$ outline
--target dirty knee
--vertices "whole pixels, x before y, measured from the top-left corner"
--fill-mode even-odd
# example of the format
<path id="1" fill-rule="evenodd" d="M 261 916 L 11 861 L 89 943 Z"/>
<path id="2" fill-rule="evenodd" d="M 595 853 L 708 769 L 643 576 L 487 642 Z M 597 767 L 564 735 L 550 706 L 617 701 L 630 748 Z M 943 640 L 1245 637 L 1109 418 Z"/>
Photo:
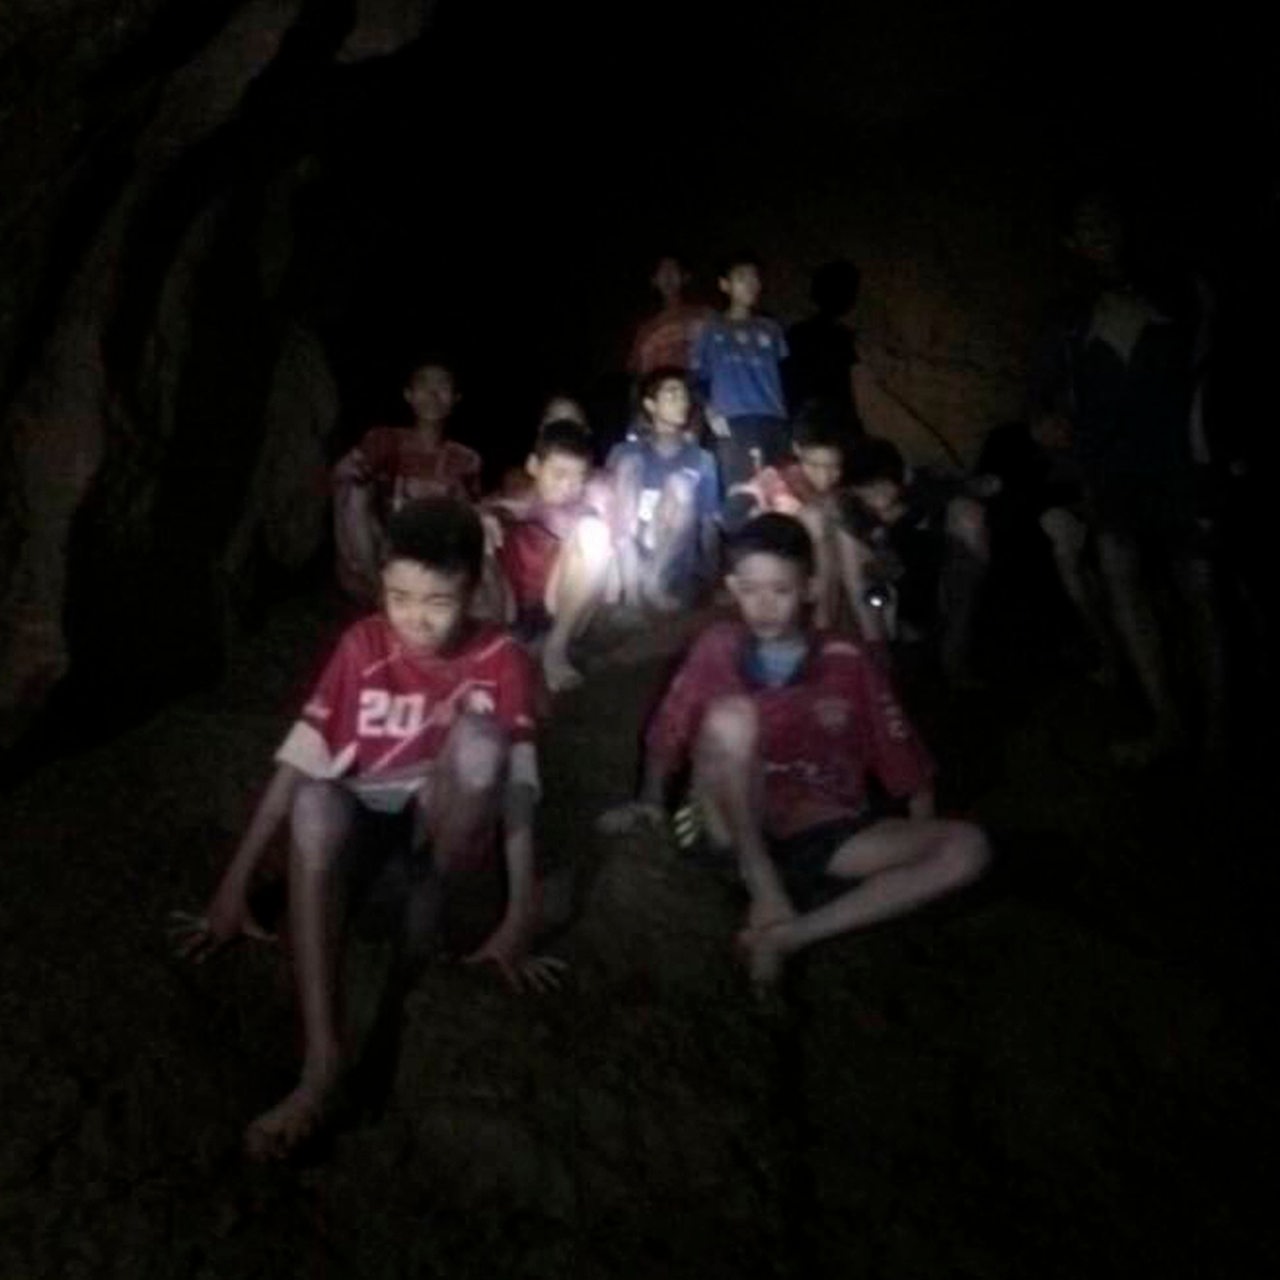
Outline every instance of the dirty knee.
<path id="1" fill-rule="evenodd" d="M 984 832 L 974 824 L 957 822 L 950 825 L 948 831 L 938 855 L 940 862 L 946 867 L 949 881 L 957 886 L 969 883 L 981 877 L 990 865 L 991 857 L 990 845 Z"/>

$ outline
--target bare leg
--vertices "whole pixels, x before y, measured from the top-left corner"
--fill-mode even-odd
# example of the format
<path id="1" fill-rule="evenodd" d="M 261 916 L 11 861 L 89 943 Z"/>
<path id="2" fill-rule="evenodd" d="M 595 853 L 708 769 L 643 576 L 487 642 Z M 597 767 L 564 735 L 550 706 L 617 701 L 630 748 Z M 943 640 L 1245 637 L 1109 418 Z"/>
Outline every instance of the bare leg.
<path id="1" fill-rule="evenodd" d="M 729 697 L 712 704 L 705 715 L 695 752 L 695 789 L 715 842 L 733 848 L 752 902 L 746 924 L 748 931 L 765 929 L 793 919 L 794 913 L 768 851 L 760 807 L 762 782 L 758 752 L 758 716 L 750 698 Z M 753 963 L 751 976 L 758 982 L 770 981 L 776 974 L 757 971 Z"/>
<path id="2" fill-rule="evenodd" d="M 1162 645 L 1146 588 L 1141 579 L 1139 551 L 1133 540 L 1108 532 L 1100 537 L 1100 560 L 1117 629 L 1128 657 L 1132 663 L 1156 722 L 1153 736 L 1124 753 L 1136 762 L 1144 762 L 1177 746 L 1182 740 L 1182 727 L 1169 685 Z"/>
<path id="3" fill-rule="evenodd" d="M 412 886 L 407 907 L 406 932 L 410 957 L 422 957 L 433 943 L 450 875 L 485 853 L 493 840 L 510 747 L 502 729 L 492 717 L 464 715 L 456 721 L 433 768 L 431 783 L 424 802 L 418 806 L 415 847 L 429 852 L 431 863 L 427 876 Z"/>
<path id="4" fill-rule="evenodd" d="M 678 557 L 689 549 L 695 535 L 695 485 L 685 476 L 671 476 L 665 483 L 654 518 L 656 538 L 644 585 L 645 596 L 651 605 L 663 612 L 675 612 L 680 606 L 680 600 L 667 591 L 666 584 L 669 570 Z"/>
<path id="5" fill-rule="evenodd" d="M 804 506 L 797 515 L 810 534 L 815 552 L 814 622 L 817 627 L 825 629 L 834 627 L 839 615 L 840 579 L 836 541 L 836 516 L 828 503 Z"/>
<path id="6" fill-rule="evenodd" d="M 638 540 L 641 530 L 639 515 L 642 496 L 643 467 L 639 458 L 629 456 L 620 461 L 615 474 L 615 494 L 613 502 L 613 533 L 619 568 L 622 604 L 637 608 L 641 604 L 640 563 Z"/>
<path id="7" fill-rule="evenodd" d="M 285 1155 L 314 1130 L 338 1080 L 343 1062 L 337 1026 L 335 978 L 342 912 L 339 891 L 334 882 L 334 868 L 353 827 L 356 801 L 336 783 L 308 782 L 300 786 L 294 800 L 289 885 L 289 918 L 296 988 L 301 1009 L 304 1037 L 304 1059 L 300 1082 L 280 1103 L 251 1122 L 244 1139 L 249 1153 L 260 1158 Z"/>
<path id="8" fill-rule="evenodd" d="M 948 504 L 945 521 L 946 543 L 940 588 L 940 609 L 942 616 L 942 661 L 944 673 L 953 686 L 961 687 L 974 684 L 975 678 L 972 665 L 972 653 L 978 600 L 989 562 L 989 543 L 984 508 L 974 498 L 960 497 Z"/>
<path id="9" fill-rule="evenodd" d="M 594 517 L 583 517 L 563 548 L 547 589 L 546 606 L 553 619 L 553 627 L 543 646 L 542 663 L 548 688 L 553 692 L 569 689 L 580 683 L 582 677 L 568 660 L 568 648 L 589 622 L 606 589 L 610 565 L 611 541 L 609 530 L 603 521 Z"/>
<path id="10" fill-rule="evenodd" d="M 1083 558 L 1089 530 L 1084 522 L 1065 508 L 1050 508 L 1041 515 L 1039 523 L 1050 542 L 1059 579 L 1066 594 L 1079 615 L 1099 661 L 1097 676 L 1099 683 L 1110 685 L 1115 683 L 1117 666 L 1114 642 L 1106 621 L 1100 586 L 1095 575 L 1087 570 Z"/>
<path id="11" fill-rule="evenodd" d="M 979 827 L 957 821 L 893 819 L 882 821 L 852 837 L 834 853 L 828 869 L 832 877 L 861 880 L 859 885 L 819 908 L 772 927 L 748 929 L 742 941 L 751 955 L 753 970 L 766 978 L 777 973 L 785 956 L 824 939 L 897 917 L 979 878 L 991 857 L 986 839 Z"/>

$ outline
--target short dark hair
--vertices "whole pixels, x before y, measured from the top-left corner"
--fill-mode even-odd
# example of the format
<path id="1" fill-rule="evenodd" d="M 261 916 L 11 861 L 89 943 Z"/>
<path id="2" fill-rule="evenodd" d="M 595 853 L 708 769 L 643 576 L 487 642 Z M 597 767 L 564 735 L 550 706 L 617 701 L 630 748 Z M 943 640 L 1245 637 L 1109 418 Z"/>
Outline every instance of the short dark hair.
<path id="1" fill-rule="evenodd" d="M 855 488 L 881 481 L 888 481 L 901 485 L 905 482 L 906 468 L 901 452 L 889 440 L 868 435 L 851 450 L 846 462 L 844 481 L 847 486 Z"/>
<path id="2" fill-rule="evenodd" d="M 591 430 L 578 421 L 563 418 L 553 420 L 543 425 L 538 434 L 534 449 L 535 456 L 541 461 L 553 453 L 560 453 L 591 462 L 594 454 Z"/>
<path id="3" fill-rule="evenodd" d="M 832 448 L 845 452 L 848 433 L 831 408 L 822 402 L 812 402 L 805 407 L 792 423 L 792 443 L 797 449 L 816 448 Z"/>
<path id="4" fill-rule="evenodd" d="M 717 280 L 727 279 L 735 268 L 742 266 L 752 266 L 758 271 L 762 271 L 762 261 L 756 253 L 747 249 L 741 249 L 735 253 L 722 257 L 717 266 Z"/>
<path id="5" fill-rule="evenodd" d="M 810 534 L 800 521 L 791 516 L 778 513 L 767 513 L 752 518 L 728 539 L 726 550 L 727 565 L 731 573 L 743 559 L 754 554 L 767 554 L 796 564 L 807 578 L 815 571 L 815 550 Z"/>
<path id="6" fill-rule="evenodd" d="M 416 358 L 407 366 L 403 380 L 404 387 L 409 387 L 420 372 L 429 368 L 435 368 L 444 371 L 450 378 L 456 391 L 459 381 L 457 372 L 452 362 L 438 353 L 432 352 L 427 352 Z"/>
<path id="7" fill-rule="evenodd" d="M 674 365 L 656 367 L 642 378 L 639 385 L 639 400 L 642 407 L 645 401 L 655 398 L 665 383 L 675 381 L 688 388 L 688 379 L 685 371 Z"/>
<path id="8" fill-rule="evenodd" d="M 478 581 L 482 572 L 484 552 L 484 532 L 479 516 L 470 504 L 454 498 L 431 498 L 410 501 L 397 510 L 388 521 L 383 563 L 406 560 L 440 573 L 462 576 L 472 584 Z"/>

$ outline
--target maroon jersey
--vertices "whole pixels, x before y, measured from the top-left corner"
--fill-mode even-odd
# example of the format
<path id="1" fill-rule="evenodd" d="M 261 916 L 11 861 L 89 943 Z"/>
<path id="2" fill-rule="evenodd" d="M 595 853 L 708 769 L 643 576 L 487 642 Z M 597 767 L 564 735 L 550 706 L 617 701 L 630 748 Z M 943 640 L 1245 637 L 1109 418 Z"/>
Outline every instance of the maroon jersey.
<path id="1" fill-rule="evenodd" d="M 513 779 L 537 784 L 536 761 L 533 751 L 535 680 L 529 658 L 509 634 L 491 626 L 479 626 L 448 656 L 416 654 L 406 650 L 383 615 L 373 615 L 347 629 L 276 758 L 317 779 L 346 779 L 362 800 L 374 808 L 399 809 L 429 779 L 431 767 L 459 714 L 494 715 L 513 743 L 510 773 Z"/>
<path id="2" fill-rule="evenodd" d="M 880 668 L 848 638 L 816 634 L 799 673 L 784 686 L 766 687 L 753 678 L 749 667 L 753 638 L 741 622 L 714 623 L 700 636 L 671 683 L 646 735 L 649 757 L 665 778 L 685 764 L 709 704 L 727 696 L 749 696 L 757 709 L 764 784 L 764 826 L 769 836 L 784 838 L 831 819 L 862 816 L 866 806 L 866 777 L 871 771 L 895 798 L 908 797 L 930 781 L 934 768 Z"/>
<path id="3" fill-rule="evenodd" d="M 533 500 L 519 502 L 495 504 L 493 508 L 503 526 L 503 541 L 496 554 L 500 569 L 511 589 L 519 613 L 537 610 L 545 605 L 548 584 L 563 544 L 583 517 L 596 514 L 594 507 L 585 500 L 559 507 L 551 507 Z"/>
<path id="4" fill-rule="evenodd" d="M 358 447 L 369 467 L 374 481 L 383 492 L 388 512 L 394 511 L 407 500 L 445 496 L 473 501 L 480 493 L 482 460 L 475 452 L 455 441 L 446 440 L 433 447 L 425 447 L 412 429 L 395 427 L 376 427 L 366 432 Z"/>

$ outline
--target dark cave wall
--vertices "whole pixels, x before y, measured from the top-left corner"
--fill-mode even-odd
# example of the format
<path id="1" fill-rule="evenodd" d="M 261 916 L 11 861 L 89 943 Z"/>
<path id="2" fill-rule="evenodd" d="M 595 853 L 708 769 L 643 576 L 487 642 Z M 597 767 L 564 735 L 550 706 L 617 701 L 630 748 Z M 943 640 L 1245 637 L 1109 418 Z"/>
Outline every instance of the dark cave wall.
<path id="1" fill-rule="evenodd" d="M 215 671 L 235 620 L 235 599 L 263 556 L 289 568 L 306 560 L 322 537 L 324 445 L 336 417 L 336 395 L 317 344 L 290 305 L 291 201 L 306 171 L 310 116 L 343 65 L 393 53 L 420 36 L 432 6 L 396 0 L 332 3 L 303 0 L 249 0 L 241 3 L 26 6 L 7 9 L 0 33 L 0 83 L 16 145 L 6 148 L 0 234 L 0 500 L 0 723 L 11 740 L 53 686 L 74 667 L 85 686 L 159 693 Z"/>

